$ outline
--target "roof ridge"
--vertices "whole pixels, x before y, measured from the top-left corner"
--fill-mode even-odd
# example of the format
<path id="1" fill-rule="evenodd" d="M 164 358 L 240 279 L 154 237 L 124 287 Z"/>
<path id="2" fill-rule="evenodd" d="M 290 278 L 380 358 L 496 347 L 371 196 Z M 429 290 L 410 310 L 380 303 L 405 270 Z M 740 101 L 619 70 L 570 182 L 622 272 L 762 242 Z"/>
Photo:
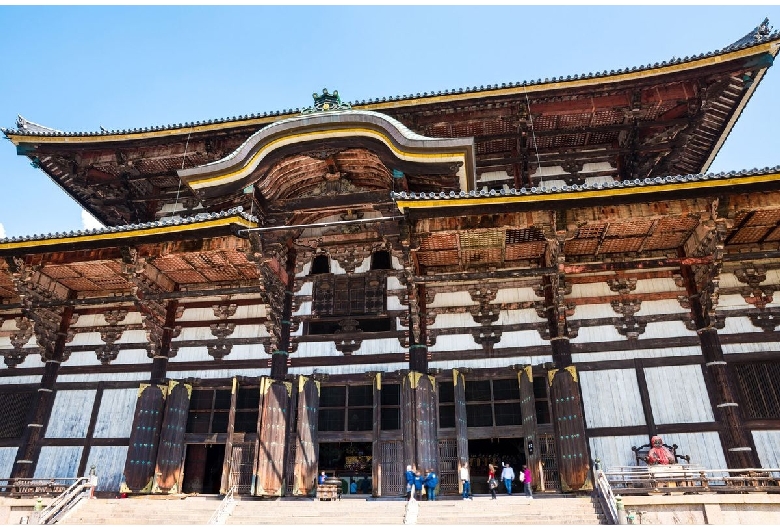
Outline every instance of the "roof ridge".
<path id="1" fill-rule="evenodd" d="M 356 106 L 431 97 L 438 97 L 444 95 L 467 94 L 492 91 L 502 89 L 542 85 L 550 83 L 590 79 L 646 71 L 661 67 L 687 63 L 748 48 L 771 41 L 780 40 L 780 30 L 772 31 L 768 18 L 743 37 L 726 47 L 681 58 L 674 56 L 669 60 L 629 67 L 555 77 L 527 81 L 490 84 L 463 88 L 380 97 L 351 101 L 346 104 Z M 290 108 L 281 110 L 204 120 L 174 124 L 150 126 L 139 128 L 120 129 L 91 131 L 66 132 L 40 125 L 22 118 L 27 126 L 21 125 L 17 120 L 17 128 L 13 129 L 0 127 L 0 131 L 6 135 L 34 135 L 58 137 L 63 136 L 105 136 L 163 131 L 216 124 L 233 123 L 255 119 L 279 116 L 290 118 L 302 112 L 301 108 Z"/>
<path id="2" fill-rule="evenodd" d="M 65 233 L 58 232 L 54 233 L 19 236 L 4 238 L 0 239 L 0 243 L 7 243 L 33 241 L 74 237 L 89 235 L 99 235 L 168 226 L 194 224 L 200 222 L 226 218 L 237 215 L 248 221 L 258 223 L 258 217 L 244 213 L 242 205 L 230 209 L 212 213 L 203 212 L 186 217 L 172 216 L 149 222 L 72 231 Z"/>

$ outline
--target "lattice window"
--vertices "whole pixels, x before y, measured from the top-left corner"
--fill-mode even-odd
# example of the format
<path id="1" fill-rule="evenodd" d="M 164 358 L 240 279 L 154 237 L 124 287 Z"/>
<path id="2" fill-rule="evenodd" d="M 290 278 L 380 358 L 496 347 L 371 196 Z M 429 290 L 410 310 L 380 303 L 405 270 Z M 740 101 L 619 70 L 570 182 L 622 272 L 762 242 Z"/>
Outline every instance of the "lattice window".
<path id="1" fill-rule="evenodd" d="M 193 389 L 191 398 L 186 433 L 226 433 L 228 427 L 231 393 L 231 389 Z"/>
<path id="2" fill-rule="evenodd" d="M 318 427 L 320 431 L 342 432 L 347 431 L 370 431 L 373 427 L 373 389 L 371 385 L 355 385 L 353 386 L 323 386 L 321 390 Z"/>
<path id="3" fill-rule="evenodd" d="M 400 385 L 396 384 L 383 384 L 381 390 L 381 430 L 396 430 L 400 429 Z"/>
<path id="4" fill-rule="evenodd" d="M 780 419 L 780 362 L 764 362 L 762 363 L 754 363 L 734 364 L 734 370 L 742 398 L 741 409 L 745 415 L 746 419 Z"/>
<path id="5" fill-rule="evenodd" d="M 0 410 L 2 410 L 2 415 L 0 415 L 0 438 L 17 438 L 21 436 L 25 425 L 25 420 L 36 392 L 8 392 L 6 393 L 0 393 Z"/>
<path id="6" fill-rule="evenodd" d="M 314 285 L 313 310 L 316 316 L 350 316 L 375 315 L 385 312 L 385 283 L 383 273 L 373 272 L 364 275 L 348 276 L 322 275 L 315 280 Z"/>

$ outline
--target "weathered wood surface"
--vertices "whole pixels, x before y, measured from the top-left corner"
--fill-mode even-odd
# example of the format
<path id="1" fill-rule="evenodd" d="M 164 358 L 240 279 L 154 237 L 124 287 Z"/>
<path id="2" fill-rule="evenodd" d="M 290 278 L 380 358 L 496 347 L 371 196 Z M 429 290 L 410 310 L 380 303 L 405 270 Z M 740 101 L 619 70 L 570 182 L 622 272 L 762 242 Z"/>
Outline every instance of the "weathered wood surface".
<path id="1" fill-rule="evenodd" d="M 131 432 L 128 453 L 124 471 L 127 488 L 134 492 L 139 492 L 150 487 L 155 467 L 160 431 L 165 403 L 165 387 L 160 387 L 156 385 L 141 385 L 141 394 L 137 402 L 133 425 Z"/>
<path id="2" fill-rule="evenodd" d="M 520 403 L 522 419 L 522 431 L 524 439 L 525 447 L 526 464 L 532 473 L 532 483 L 538 487 L 541 483 L 540 454 L 540 449 L 537 438 L 537 428 L 536 403 L 533 385 L 533 379 L 532 368 L 529 364 L 517 373 L 518 380 L 521 403 Z"/>
<path id="3" fill-rule="evenodd" d="M 261 378 L 261 389 L 262 401 L 261 405 L 258 448 L 256 456 L 257 460 L 256 482 L 254 495 L 269 496 L 284 496 L 285 460 L 285 454 L 288 414 L 288 408 L 291 395 L 291 384 L 266 378 Z"/>
<path id="4" fill-rule="evenodd" d="M 299 376 L 298 380 L 297 427 L 297 433 L 294 446 L 295 454 L 294 477 L 295 482 L 293 490 L 293 495 L 309 495 L 317 483 L 318 457 L 319 451 L 318 432 L 319 392 L 320 394 L 319 383 L 312 378 Z"/>
<path id="5" fill-rule="evenodd" d="M 578 382 L 576 378 L 576 371 L 572 367 L 568 369 L 554 370 L 548 373 L 548 379 L 558 457 L 558 469 L 561 480 L 561 487 L 564 492 L 586 490 L 592 489 L 592 485 L 589 479 L 589 459 L 588 448 Z"/>
<path id="6" fill-rule="evenodd" d="M 184 440 L 187 422 L 192 386 L 172 381 L 169 386 L 161 430 L 155 475 L 155 488 L 163 492 L 181 492 L 181 483 L 180 485 L 185 448 Z"/>

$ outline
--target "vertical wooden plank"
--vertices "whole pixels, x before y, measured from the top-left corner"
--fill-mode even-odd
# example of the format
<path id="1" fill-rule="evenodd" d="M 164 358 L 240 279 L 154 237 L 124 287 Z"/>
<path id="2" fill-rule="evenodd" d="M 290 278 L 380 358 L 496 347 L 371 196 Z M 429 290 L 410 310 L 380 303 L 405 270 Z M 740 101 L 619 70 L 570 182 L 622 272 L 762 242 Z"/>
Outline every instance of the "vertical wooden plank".
<path id="1" fill-rule="evenodd" d="M 294 478 L 295 482 L 293 490 L 293 495 L 311 495 L 316 488 L 318 465 L 318 452 L 319 448 L 317 424 L 320 388 L 319 382 L 309 377 L 299 376 L 298 385 L 298 403 L 296 449 Z"/>
<path id="2" fill-rule="evenodd" d="M 377 372 L 372 379 L 373 385 L 373 408 L 372 413 L 373 423 L 372 454 L 372 496 L 377 497 L 382 495 L 382 479 L 383 467 L 381 464 L 381 448 L 380 444 L 381 426 L 381 372 Z"/>
<path id="3" fill-rule="evenodd" d="M 467 419 L 465 393 L 465 377 L 457 370 L 453 368 L 453 380 L 454 388 L 456 448 L 457 456 L 457 476 L 458 492 L 462 494 L 462 486 L 459 479 L 459 475 L 461 466 L 468 461 L 468 444 Z"/>
<path id="4" fill-rule="evenodd" d="M 272 496 L 283 496 L 285 487 L 285 478 L 284 474 L 285 466 L 286 442 L 288 415 L 288 408 L 292 391 L 291 382 L 274 381 L 269 378 L 263 378 L 260 393 L 264 395 L 262 405 L 260 430 L 258 434 L 257 475 L 255 495 Z"/>
<path id="5" fill-rule="evenodd" d="M 417 466 L 423 473 L 425 469 L 433 468 L 438 473 L 439 452 L 435 403 L 435 378 L 418 372 L 414 372 L 414 388 L 416 405 L 415 409 L 416 415 L 415 423 Z"/>
<path id="6" fill-rule="evenodd" d="M 229 411 L 227 431 L 227 438 L 225 446 L 225 453 L 223 461 L 223 467 L 220 486 L 220 493 L 225 495 L 229 488 L 231 469 L 233 441 L 233 436 L 235 429 L 235 418 L 237 401 L 238 383 L 237 378 L 234 376 L 232 383 L 230 407 Z"/>
<path id="7" fill-rule="evenodd" d="M 404 470 L 407 465 L 414 465 L 416 456 L 415 451 L 414 406 L 415 407 L 413 390 L 410 377 L 412 372 L 406 372 L 401 379 L 401 411 L 402 439 L 403 449 L 402 453 Z"/>
<path id="8" fill-rule="evenodd" d="M 542 477 L 540 463 L 541 448 L 537 436 L 537 424 L 535 400 L 532 369 L 531 365 L 528 365 L 518 372 L 518 379 L 521 403 L 522 426 L 524 438 L 526 462 L 532 473 L 533 481 L 531 482 L 541 488 L 542 482 Z"/>
<path id="9" fill-rule="evenodd" d="M 149 492 L 151 488 L 157 453 L 160 429 L 163 417 L 163 412 L 167 387 L 155 385 L 141 384 L 138 397 L 124 471 L 125 479 L 125 486 L 121 491 L 136 492 Z"/>
<path id="10" fill-rule="evenodd" d="M 589 450 L 585 433 L 585 427 L 576 369 L 571 366 L 560 370 L 552 370 L 548 372 L 548 381 L 553 409 L 553 421 L 559 458 L 558 463 L 562 491 L 580 491 L 593 489 L 589 474 L 590 468 Z"/>
<path id="11" fill-rule="evenodd" d="M 99 411 L 101 405 L 103 393 L 103 382 L 99 382 L 93 405 L 89 424 L 85 440 L 85 448 L 82 454 L 77 473 L 78 478 L 86 475 L 87 471 L 86 467 L 88 458 L 90 457 L 92 442 Z"/>
<path id="12" fill-rule="evenodd" d="M 260 443 L 260 434 L 262 427 L 263 414 L 262 413 L 265 401 L 264 388 L 269 384 L 270 379 L 264 376 L 259 378 L 259 387 L 258 416 L 256 433 L 258 433 L 257 437 L 254 442 L 252 476 L 250 492 L 251 495 L 258 495 L 257 490 L 257 486 L 259 479 L 259 463 Z"/>
<path id="13" fill-rule="evenodd" d="M 192 389 L 191 385 L 183 384 L 170 380 L 161 430 L 159 447 L 156 461 L 155 482 L 152 492 L 177 493 L 181 492 L 181 481 L 182 469 L 185 447 L 184 441 Z"/>

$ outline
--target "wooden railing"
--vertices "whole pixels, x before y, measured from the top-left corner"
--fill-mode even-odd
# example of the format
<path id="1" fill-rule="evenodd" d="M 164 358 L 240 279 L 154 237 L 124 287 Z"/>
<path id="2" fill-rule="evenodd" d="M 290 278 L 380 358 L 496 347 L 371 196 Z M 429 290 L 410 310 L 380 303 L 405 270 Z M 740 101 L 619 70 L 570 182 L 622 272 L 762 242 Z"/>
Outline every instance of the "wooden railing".
<path id="1" fill-rule="evenodd" d="M 43 525 L 56 523 L 78 504 L 80 500 L 86 496 L 91 488 L 95 485 L 88 476 L 75 479 L 74 483 L 66 489 L 45 508 L 39 514 L 36 522 Z"/>
<path id="2" fill-rule="evenodd" d="M 26 496 L 59 495 L 79 479 L 73 477 L 61 478 L 4 478 L 0 479 L 0 492 L 11 495 Z"/>
<path id="3" fill-rule="evenodd" d="M 210 525 L 223 525 L 231 514 L 236 504 L 234 494 L 238 486 L 232 485 L 221 502 L 219 506 L 211 517 L 208 523 Z"/>
<path id="4" fill-rule="evenodd" d="M 686 465 L 676 465 L 672 466 L 633 466 L 608 469 L 604 474 L 614 494 L 632 495 L 672 493 L 703 493 L 707 492 L 726 493 L 738 493 L 763 492 L 780 493 L 780 469 L 747 468 L 743 469 L 707 469 Z"/>

